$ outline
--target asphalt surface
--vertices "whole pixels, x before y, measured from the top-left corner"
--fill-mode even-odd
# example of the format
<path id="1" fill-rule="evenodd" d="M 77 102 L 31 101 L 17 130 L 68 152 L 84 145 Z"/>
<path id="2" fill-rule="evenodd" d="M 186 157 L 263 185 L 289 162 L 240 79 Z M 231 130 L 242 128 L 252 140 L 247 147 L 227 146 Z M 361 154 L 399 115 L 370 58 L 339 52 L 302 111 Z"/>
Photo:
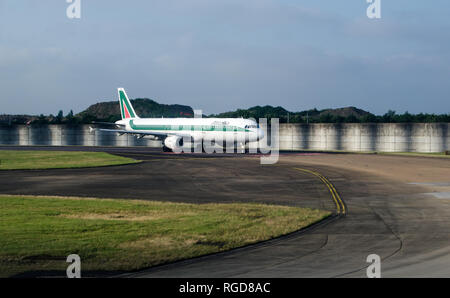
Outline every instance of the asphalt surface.
<path id="1" fill-rule="evenodd" d="M 0 193 L 9 194 L 56 195 L 110 198 L 128 198 L 202 203 L 213 202 L 258 202 L 318 208 L 335 211 L 336 206 L 328 188 L 318 177 L 295 169 L 307 169 L 324 175 L 333 185 L 346 204 L 347 214 L 316 227 L 308 231 L 258 245 L 223 253 L 151 268 L 140 272 L 122 275 L 130 277 L 366 277 L 367 255 L 378 254 L 382 259 L 382 277 L 450 277 L 450 159 L 350 154 L 282 154 L 278 163 L 274 165 L 260 165 L 258 155 L 227 154 L 223 155 L 186 154 L 179 155 L 163 153 L 158 150 L 146 148 L 50 147 L 33 147 L 34 150 L 81 150 L 104 151 L 143 160 L 141 164 L 97 168 L 17 171 L 0 171 Z M 26 148 L 0 147 L 0 149 L 32 149 Z"/>

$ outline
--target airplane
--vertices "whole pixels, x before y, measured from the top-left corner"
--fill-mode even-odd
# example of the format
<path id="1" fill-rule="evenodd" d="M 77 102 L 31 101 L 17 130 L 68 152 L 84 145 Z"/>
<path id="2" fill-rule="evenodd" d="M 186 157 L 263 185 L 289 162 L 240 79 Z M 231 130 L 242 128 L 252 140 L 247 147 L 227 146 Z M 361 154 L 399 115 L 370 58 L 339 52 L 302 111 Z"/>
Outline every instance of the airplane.
<path id="1" fill-rule="evenodd" d="M 131 134 L 141 138 L 145 137 L 163 141 L 163 152 L 179 152 L 183 145 L 191 142 L 191 147 L 196 144 L 201 146 L 202 152 L 210 152 L 212 147 L 216 145 L 223 148 L 227 147 L 231 145 L 235 147 L 240 146 L 245 153 L 245 145 L 251 142 L 256 142 L 260 140 L 264 137 L 264 132 L 255 120 L 239 118 L 140 118 L 136 113 L 123 87 L 118 89 L 118 96 L 120 107 L 121 119 L 113 123 L 94 122 L 94 124 L 100 124 L 115 125 L 118 129 L 99 129 L 100 131 L 111 132 L 115 132 L 121 135 L 126 134 Z"/>

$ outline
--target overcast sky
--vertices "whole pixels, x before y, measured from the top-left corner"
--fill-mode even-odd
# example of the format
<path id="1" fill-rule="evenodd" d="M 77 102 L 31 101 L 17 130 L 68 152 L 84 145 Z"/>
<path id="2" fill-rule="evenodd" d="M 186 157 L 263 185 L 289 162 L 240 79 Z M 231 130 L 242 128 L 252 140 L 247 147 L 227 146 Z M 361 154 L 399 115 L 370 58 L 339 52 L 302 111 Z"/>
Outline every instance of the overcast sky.
<path id="1" fill-rule="evenodd" d="M 383 17 L 377 21 L 366 17 L 367 0 L 177 0 L 143 1 L 81 0 L 81 19 L 67 19 L 65 0 L 0 0 L 0 113 L 55 114 L 61 109 L 66 113 L 71 109 L 76 113 L 99 101 L 116 100 L 116 87 L 125 87 L 130 98 L 149 97 L 161 103 L 176 103 L 189 105 L 208 114 L 260 105 L 280 105 L 291 111 L 355 106 L 380 115 L 391 109 L 396 111 L 450 113 L 450 1 L 381 0 Z"/>

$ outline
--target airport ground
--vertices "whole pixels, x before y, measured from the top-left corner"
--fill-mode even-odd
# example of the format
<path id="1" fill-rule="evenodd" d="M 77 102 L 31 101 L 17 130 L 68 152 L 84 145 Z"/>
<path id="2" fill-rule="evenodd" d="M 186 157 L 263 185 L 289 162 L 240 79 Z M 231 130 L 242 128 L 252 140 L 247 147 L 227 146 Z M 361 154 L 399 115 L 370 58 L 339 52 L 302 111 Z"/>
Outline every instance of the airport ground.
<path id="1" fill-rule="evenodd" d="M 450 172 L 450 159 L 443 158 L 368 154 L 284 153 L 276 165 L 261 165 L 257 155 L 226 154 L 220 155 L 184 154 L 180 155 L 163 153 L 159 150 L 144 148 L 89 147 L 8 147 L 0 149 L 73 150 L 103 151 L 144 161 L 138 164 L 80 169 L 0 171 L 0 180 L 9 182 L 0 184 L 0 193 L 12 194 L 79 196 L 159 200 L 194 203 L 221 202 L 253 202 L 316 208 L 331 211 L 336 211 L 336 205 L 326 185 L 316 176 L 302 169 L 322 174 L 330 181 L 345 202 L 346 214 L 336 217 L 312 229 L 258 245 L 156 267 L 120 276 L 129 277 L 366 277 L 367 258 L 368 254 L 378 254 L 382 259 L 382 277 L 446 277 L 450 276 Z"/>

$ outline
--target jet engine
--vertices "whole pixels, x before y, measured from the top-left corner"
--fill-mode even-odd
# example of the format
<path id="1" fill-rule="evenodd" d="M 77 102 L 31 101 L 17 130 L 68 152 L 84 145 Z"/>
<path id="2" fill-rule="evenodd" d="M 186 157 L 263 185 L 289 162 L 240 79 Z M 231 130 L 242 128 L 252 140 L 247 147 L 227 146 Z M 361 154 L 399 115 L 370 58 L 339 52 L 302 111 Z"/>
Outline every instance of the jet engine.
<path id="1" fill-rule="evenodd" d="M 183 145 L 183 138 L 179 136 L 169 136 L 165 138 L 164 142 L 164 146 L 168 148 L 173 151 L 176 149 L 181 150 L 181 148 Z"/>

